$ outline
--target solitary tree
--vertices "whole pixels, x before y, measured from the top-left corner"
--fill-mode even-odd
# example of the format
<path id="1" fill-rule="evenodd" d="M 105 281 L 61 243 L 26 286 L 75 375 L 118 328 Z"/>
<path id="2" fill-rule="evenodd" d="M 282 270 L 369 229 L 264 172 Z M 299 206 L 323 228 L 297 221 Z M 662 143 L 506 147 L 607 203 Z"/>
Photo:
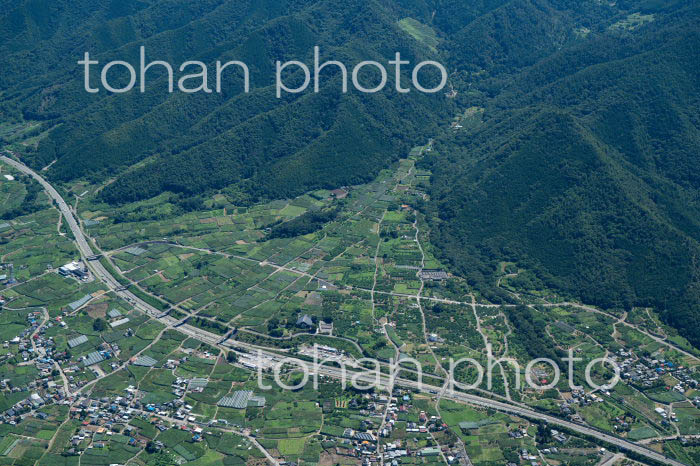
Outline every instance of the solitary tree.
<path id="1" fill-rule="evenodd" d="M 106 328 L 106 324 L 104 320 L 100 318 L 97 318 L 93 323 L 93 329 L 96 331 L 100 332 L 105 330 Z"/>

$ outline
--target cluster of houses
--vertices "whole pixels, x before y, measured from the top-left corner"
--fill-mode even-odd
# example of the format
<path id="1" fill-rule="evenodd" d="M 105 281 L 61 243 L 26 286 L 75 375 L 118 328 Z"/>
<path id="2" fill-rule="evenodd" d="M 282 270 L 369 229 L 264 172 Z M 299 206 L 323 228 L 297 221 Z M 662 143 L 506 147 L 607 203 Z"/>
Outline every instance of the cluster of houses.
<path id="1" fill-rule="evenodd" d="M 90 425 L 83 425 L 70 439 L 70 446 L 66 451 L 66 455 L 77 455 L 86 449 L 96 448 L 98 449 L 105 448 L 105 444 L 104 440 L 114 435 L 114 432 L 103 427 L 98 427 Z M 129 437 L 128 444 L 134 446 L 139 444 L 135 438 Z M 124 433 L 128 434 L 131 432 L 127 429 Z"/>
<path id="2" fill-rule="evenodd" d="M 515 439 L 520 439 L 528 436 L 527 429 L 525 426 L 519 426 L 513 430 L 509 430 L 508 435 L 510 438 Z"/>
<path id="3" fill-rule="evenodd" d="M 393 466 L 397 466 L 401 463 L 403 458 L 415 456 L 416 457 L 431 457 L 440 456 L 443 452 L 441 448 L 437 447 L 425 447 L 414 452 L 407 448 L 404 448 L 402 440 L 397 440 L 394 442 L 384 445 L 384 449 L 383 456 L 385 464 L 390 464 Z M 447 458 L 449 464 L 453 464 L 457 460 L 455 456 L 449 455 Z"/>
<path id="4" fill-rule="evenodd" d="M 158 416 L 171 416 L 177 420 L 193 422 L 195 418 L 190 414 L 192 407 L 179 400 L 161 404 L 142 403 L 139 397 L 139 392 L 134 386 L 130 386 L 125 389 L 125 395 L 111 398 L 106 397 L 97 399 L 84 396 L 75 401 L 70 411 L 71 417 L 76 418 L 82 421 L 80 430 L 71 438 L 71 449 L 75 454 L 86 448 L 104 448 L 104 443 L 97 440 L 96 434 L 100 434 L 100 439 L 114 434 L 114 428 L 125 426 L 122 434 L 129 437 L 128 443 L 133 446 L 144 447 L 150 439 L 136 434 L 136 429 L 129 424 L 135 419 L 143 419 L 155 425 L 156 430 L 164 431 L 170 428 Z M 191 431 L 193 435 L 192 440 L 196 442 L 202 439 L 202 426 L 188 427 L 184 422 L 178 427 L 182 430 Z M 154 448 L 159 449 L 164 447 L 156 441 Z"/>
<path id="5" fill-rule="evenodd" d="M 123 396 L 95 398 L 85 394 L 69 397 L 65 394 L 63 384 L 58 384 L 49 378 L 33 381 L 22 387 L 11 387 L 8 379 L 0 381 L 0 389 L 15 392 L 27 392 L 27 397 L 0 414 L 0 422 L 15 425 L 30 415 L 43 420 L 49 416 L 40 410 L 47 404 L 61 404 L 70 406 L 70 417 L 81 421 L 80 428 L 70 440 L 66 453 L 76 455 L 87 449 L 105 447 L 105 441 L 118 431 L 128 438 L 128 445 L 144 447 L 149 439 L 136 434 L 136 429 L 129 423 L 135 419 L 139 418 L 151 423 L 160 431 L 168 430 L 171 423 L 178 422 L 178 428 L 192 433 L 192 441 L 197 442 L 202 440 L 203 424 L 199 423 L 192 414 L 193 407 L 181 399 L 177 399 L 164 403 L 144 403 L 140 391 L 132 385 L 125 388 Z M 208 380 L 200 378 L 186 379 L 180 378 L 173 384 L 189 391 L 202 391 Z M 152 448 L 160 448 L 157 441 Z"/>
<path id="6" fill-rule="evenodd" d="M 529 462 L 532 466 L 536 466 L 538 464 L 538 460 L 540 459 L 538 455 L 530 453 L 527 449 L 523 448 L 519 453 L 520 458 L 525 462 Z M 509 463 L 509 466 L 511 465 L 515 465 L 515 463 Z"/>
<path id="7" fill-rule="evenodd" d="M 132 385 L 124 389 L 124 395 L 115 397 L 92 398 L 84 397 L 71 408 L 71 416 L 83 419 L 83 425 L 90 425 L 110 428 L 116 423 L 124 424 L 135 417 L 150 416 L 156 415 L 194 423 L 195 419 L 191 414 L 193 407 L 178 399 L 162 403 L 143 403 L 140 391 Z M 162 422 L 155 426 L 162 431 L 168 429 Z"/>
<path id="8" fill-rule="evenodd" d="M 60 316 L 48 321 L 42 326 L 43 316 L 41 312 L 31 312 L 27 314 L 28 326 L 17 336 L 10 340 L 3 343 L 3 348 L 10 349 L 17 345 L 16 351 L 11 350 L 4 354 L 5 359 L 15 357 L 20 360 L 19 365 L 34 365 L 38 373 L 36 379 L 55 385 L 55 381 L 51 380 L 57 363 L 70 360 L 72 355 L 67 351 L 56 351 L 56 344 L 53 337 L 47 335 L 47 330 L 57 325 L 66 328 L 65 324 Z M 70 385 L 75 388 L 86 382 L 74 380 L 73 373 L 81 372 L 82 368 L 76 363 L 71 363 L 63 366 L 63 370 Z M 81 338 L 85 339 L 81 343 L 87 342 L 87 337 L 83 336 L 69 340 L 69 351 L 72 347 L 70 342 Z M 105 352 L 113 351 L 112 346 L 105 344 Z M 83 361 L 83 366 L 88 365 Z"/>
<path id="9" fill-rule="evenodd" d="M 523 448 L 518 452 L 520 458 L 523 462 L 528 463 L 532 466 L 542 466 L 542 455 L 556 455 L 560 453 L 559 448 L 553 446 L 548 448 L 539 449 L 535 452 L 530 452 L 527 448 Z M 562 433 L 554 429 L 550 429 L 551 434 L 553 439 L 562 444 L 566 443 L 567 437 Z M 511 432 L 520 432 L 522 436 L 528 436 L 524 428 L 522 429 L 517 429 Z M 506 466 L 519 466 L 515 463 L 509 462 Z"/>
<path id="10" fill-rule="evenodd" d="M 424 411 L 420 411 L 419 417 L 417 422 L 408 421 L 405 429 L 407 433 L 421 433 L 426 434 L 430 432 L 434 432 L 441 431 L 447 428 L 438 417 L 434 416 L 428 417 Z M 390 437 L 396 423 L 399 419 L 400 414 L 407 412 L 408 409 L 406 404 L 390 401 L 388 408 L 384 426 L 379 434 L 382 437 Z M 409 401 L 408 395 L 404 395 L 404 401 Z"/>
<path id="11" fill-rule="evenodd" d="M 561 444 L 559 447 L 555 446 L 549 446 L 545 448 L 536 448 L 536 451 L 532 452 L 526 448 L 522 448 L 518 453 L 521 463 L 508 462 L 506 466 L 519 466 L 524 463 L 528 464 L 531 466 L 541 466 L 548 463 L 544 460 L 543 455 L 558 455 L 560 452 L 559 448 L 568 441 L 566 435 L 559 431 L 554 429 L 550 429 L 552 439 Z M 519 427 L 513 430 L 509 431 L 509 438 L 518 439 L 528 436 L 526 427 L 519 426 Z M 605 449 L 600 449 L 599 454 L 605 454 Z"/>
<path id="12" fill-rule="evenodd" d="M 44 317 L 41 311 L 27 313 L 28 326 L 16 337 L 3 343 L 4 348 L 11 348 L 17 345 L 17 351 L 10 350 L 5 354 L 5 358 L 17 357 L 20 366 L 33 365 L 37 372 L 34 379 L 20 386 L 12 383 L 10 378 L 0 381 L 0 391 L 13 393 L 26 392 L 28 396 L 0 414 L 0 422 L 11 424 L 18 423 L 27 416 L 34 415 L 41 418 L 45 414 L 35 411 L 46 403 L 63 403 L 66 399 L 66 395 L 64 383 L 56 372 L 56 365 L 58 361 L 68 360 L 71 356 L 65 351 L 57 352 L 54 338 L 46 335 L 48 329 L 55 326 L 67 327 L 60 317 L 47 321 L 42 325 Z M 64 368 L 66 375 L 66 381 L 73 387 L 79 387 L 84 381 L 76 382 L 70 373 L 79 371 L 78 365 L 73 364 Z"/>
<path id="13" fill-rule="evenodd" d="M 115 424 L 128 422 L 135 414 L 136 409 L 140 406 L 137 401 L 134 402 L 132 394 L 127 394 L 127 396 L 111 399 L 107 397 L 96 399 L 92 399 L 85 396 L 79 403 L 75 403 L 70 409 L 70 413 L 72 417 L 82 420 L 83 426 L 90 426 L 101 427 L 109 429 Z M 94 431 L 98 429 L 93 428 L 89 428 Z"/>
<path id="14" fill-rule="evenodd" d="M 45 327 L 37 331 L 42 322 L 43 316 L 42 312 L 36 311 L 27 314 L 27 325 L 19 335 L 8 341 L 3 341 L 3 347 L 6 349 L 17 344 L 17 353 L 8 352 L 5 357 L 19 356 L 23 362 L 27 362 L 39 356 L 45 356 L 53 351 L 55 345 L 52 337 L 45 337 Z"/>
<path id="15" fill-rule="evenodd" d="M 661 407 L 655 407 L 655 412 L 661 416 L 664 420 L 668 421 L 669 419 L 673 422 L 678 422 L 678 420 L 675 412 L 667 412 L 667 410 Z"/>
<path id="16" fill-rule="evenodd" d="M 429 445 L 434 443 L 431 433 L 447 430 L 447 426 L 437 416 L 429 416 L 422 410 L 415 420 L 406 420 L 409 412 L 411 396 L 407 391 L 397 389 L 389 396 L 374 393 L 364 395 L 364 399 L 358 402 L 356 398 L 350 401 L 348 408 L 360 409 L 360 413 L 367 417 L 362 422 L 359 430 L 346 428 L 341 435 L 343 439 L 336 448 L 336 453 L 361 458 L 364 466 L 374 466 L 381 464 L 397 466 L 402 463 L 414 463 L 418 457 L 444 456 L 449 464 L 463 463 L 467 455 L 457 447 L 451 449 L 446 446 L 442 447 L 427 446 L 422 448 L 411 448 L 407 439 L 413 438 L 416 444 L 422 439 L 427 439 Z M 392 434 L 400 419 L 405 423 L 406 438 L 393 438 Z M 379 418 L 383 421 L 379 426 L 375 418 Z M 390 439 L 391 441 L 380 442 L 380 439 Z"/>
<path id="17" fill-rule="evenodd" d="M 641 389 L 663 387 L 668 391 L 672 390 L 684 395 L 688 390 L 696 388 L 700 385 L 689 369 L 662 358 L 645 357 L 637 358 L 632 351 L 620 349 L 614 354 L 610 355 L 610 359 L 617 363 L 620 368 L 620 376 L 622 380 Z M 602 395 L 611 396 L 610 390 L 604 389 L 600 390 L 600 394 L 590 392 L 588 393 L 581 389 L 574 389 L 569 397 L 560 406 L 561 412 L 576 422 L 583 422 L 582 418 L 576 413 L 575 406 L 586 406 L 604 401 Z M 659 407 L 655 411 L 663 418 L 664 423 L 678 421 L 674 413 L 668 413 L 666 409 Z M 616 418 L 614 428 L 619 431 L 629 430 L 630 422 L 622 418 Z M 700 397 L 695 397 L 691 402 L 700 409 Z M 668 384 L 672 379 L 675 383 Z"/>
<path id="18" fill-rule="evenodd" d="M 403 458 L 418 457 L 427 457 L 443 455 L 449 464 L 455 464 L 465 457 L 464 452 L 456 448 L 452 451 L 446 446 L 441 448 L 429 446 L 414 451 L 407 447 L 399 438 L 386 444 L 382 452 L 384 463 L 396 466 L 401 463 Z M 390 438 L 397 422 L 402 415 L 408 411 L 411 399 L 409 394 L 395 391 L 387 407 L 384 425 L 379 433 L 381 437 Z M 432 442 L 431 433 L 447 430 L 447 426 L 438 416 L 428 416 L 425 411 L 420 411 L 416 421 L 406 421 L 405 429 L 407 437 L 413 435 L 417 441 L 421 434 Z"/>
<path id="19" fill-rule="evenodd" d="M 48 404 L 62 403 L 66 401 L 66 396 L 63 385 L 51 379 L 50 373 L 33 380 L 22 386 L 15 386 L 11 385 L 9 379 L 0 380 L 0 390 L 9 393 L 26 393 L 26 397 L 16 403 L 0 414 L 0 423 L 6 423 L 12 425 L 19 423 L 28 416 L 32 415 L 41 419 L 46 418 L 46 414 L 40 411 L 41 407 Z M 5 394 L 0 394 L 1 398 Z"/>
<path id="20" fill-rule="evenodd" d="M 0 423 L 6 423 L 11 425 L 15 425 L 34 412 L 46 404 L 48 400 L 41 396 L 38 392 L 34 391 L 37 382 L 33 382 L 33 387 L 16 387 L 11 391 L 16 392 L 27 392 L 30 396 L 18 402 L 0 414 Z M 39 411 L 34 415 L 42 420 L 48 416 L 44 413 Z M 6 380 L 0 384 L 6 386 Z"/>
<path id="21" fill-rule="evenodd" d="M 344 456 L 349 456 L 361 458 L 363 465 L 367 466 L 379 464 L 380 460 L 378 453 L 378 440 L 375 434 L 377 426 L 376 418 L 381 418 L 385 408 L 390 399 L 388 396 L 374 393 L 366 393 L 359 401 L 355 397 L 348 403 L 347 407 L 354 410 L 359 410 L 360 414 L 365 417 L 360 426 L 360 430 L 346 428 L 340 437 L 342 438 L 336 446 L 336 454 Z M 326 401 L 324 409 L 330 409 L 331 403 Z"/>
<path id="22" fill-rule="evenodd" d="M 565 415 L 572 421 L 581 423 L 584 422 L 580 415 L 576 413 L 575 406 L 584 407 L 596 403 L 602 403 L 604 400 L 601 396 L 591 392 L 587 393 L 582 389 L 573 389 L 571 392 L 570 397 L 567 397 L 563 403 L 559 405 L 562 412 Z M 609 391 L 603 389 L 602 394 L 610 395 Z"/>
<path id="23" fill-rule="evenodd" d="M 698 381 L 693 378 L 689 370 L 682 366 L 677 366 L 672 362 L 665 359 L 655 359 L 651 357 L 646 357 L 636 358 L 632 352 L 622 349 L 610 358 L 619 364 L 622 379 L 641 387 L 651 387 L 658 384 L 661 378 L 668 374 L 672 375 L 678 382 L 672 388 L 678 392 L 683 393 L 689 389 L 698 387 Z"/>
<path id="24" fill-rule="evenodd" d="M 36 407 L 38 399 L 61 403 L 65 400 L 66 388 L 74 390 L 88 382 L 77 375 L 91 369 L 96 375 L 102 375 L 97 364 L 119 354 L 119 347 L 115 344 L 102 343 L 97 350 L 74 359 L 70 352 L 88 342 L 88 337 L 84 335 L 71 338 L 67 341 L 67 350 L 57 352 L 54 338 L 46 334 L 54 326 L 67 327 L 61 316 L 46 320 L 42 312 L 27 312 L 27 326 L 19 335 L 8 341 L 3 342 L 3 347 L 8 350 L 2 358 L 15 358 L 20 361 L 19 366 L 33 365 L 37 372 L 35 379 L 20 387 L 12 385 L 11 379 L 0 381 L 0 390 L 7 392 L 35 391 L 31 396 L 17 404 L 0 416 L 0 422 L 18 422 Z M 60 362 L 65 381 L 58 375 L 57 366 Z M 112 362 L 112 369 L 116 368 L 118 363 Z M 16 345 L 16 351 L 12 348 Z"/>
<path id="25" fill-rule="evenodd" d="M 555 455 L 559 453 L 559 449 L 556 447 L 552 447 L 548 448 L 545 448 L 539 451 L 543 454 L 548 455 Z"/>
<path id="26" fill-rule="evenodd" d="M 179 398 L 184 397 L 186 392 L 197 393 L 202 393 L 208 384 L 208 379 L 196 377 L 191 379 L 189 378 L 177 377 L 175 381 L 173 381 L 171 385 L 173 394 Z"/>
<path id="27" fill-rule="evenodd" d="M 621 432 L 629 432 L 636 420 L 636 416 L 635 418 L 634 415 L 627 414 L 622 416 L 616 416 L 613 420 L 613 427 L 616 431 Z"/>
<path id="28" fill-rule="evenodd" d="M 562 444 L 566 442 L 567 441 L 567 437 L 562 433 L 556 430 L 552 429 L 550 430 L 551 432 L 552 438 Z"/>

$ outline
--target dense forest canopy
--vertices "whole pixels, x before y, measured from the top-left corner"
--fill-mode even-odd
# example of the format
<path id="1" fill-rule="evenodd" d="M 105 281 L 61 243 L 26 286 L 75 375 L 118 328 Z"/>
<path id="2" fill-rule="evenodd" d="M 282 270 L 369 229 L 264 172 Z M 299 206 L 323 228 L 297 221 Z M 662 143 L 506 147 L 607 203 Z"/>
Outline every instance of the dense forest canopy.
<path id="1" fill-rule="evenodd" d="M 700 297 L 697 286 L 700 221 L 698 206 L 698 182 L 700 141 L 698 103 L 700 33 L 697 7 L 663 15 L 657 13 L 653 22 L 630 31 L 607 33 L 575 44 L 556 52 L 504 82 L 496 97 L 485 100 L 477 122 L 460 133 L 446 134 L 435 143 L 438 154 L 424 161 L 434 172 L 429 210 L 435 230 L 434 238 L 445 259 L 494 300 L 510 299 L 493 286 L 498 262 L 508 259 L 537 272 L 540 283 L 597 305 L 627 309 L 637 305 L 652 306 L 697 344 L 700 340 L 698 328 Z"/>
<path id="2" fill-rule="evenodd" d="M 150 198 L 166 191 L 197 200 L 220 189 L 243 200 L 290 197 L 311 190 L 365 182 L 416 145 L 435 137 L 435 152 L 421 163 L 433 172 L 429 202 L 422 204 L 443 259 L 493 302 L 512 299 L 496 287 L 497 264 L 505 259 L 534 272 L 542 285 L 607 308 L 651 305 L 695 344 L 700 344 L 700 285 L 699 126 L 699 7 L 691 0 L 475 0 L 205 0 L 194 2 L 182 0 L 1 0 L 0 49 L 6 66 L 0 67 L 0 117 L 4 120 L 39 119 L 48 133 L 34 150 L 30 145 L 21 156 L 36 169 L 52 164 L 45 173 L 53 182 L 115 180 L 100 192 L 103 200 L 114 205 Z M 320 46 L 324 56 L 352 64 L 369 59 L 386 63 L 398 50 L 408 61 L 438 60 L 448 68 L 453 95 L 392 92 L 394 76 L 381 94 L 341 93 L 337 74 L 330 69 L 322 81 L 322 92 L 274 96 L 274 60 L 300 59 L 310 64 L 314 45 Z M 239 79 L 226 80 L 222 94 L 167 94 L 162 74 L 154 73 L 147 93 L 86 94 L 78 61 L 86 50 L 102 61 L 122 59 L 136 63 L 141 44 L 156 58 L 179 64 L 186 60 L 242 60 L 251 67 L 251 92 L 243 95 Z M 303 234 L 332 219 L 332 212 L 321 212 L 273 228 L 273 236 Z M 461 130 L 448 129 L 454 115 L 463 115 Z"/>

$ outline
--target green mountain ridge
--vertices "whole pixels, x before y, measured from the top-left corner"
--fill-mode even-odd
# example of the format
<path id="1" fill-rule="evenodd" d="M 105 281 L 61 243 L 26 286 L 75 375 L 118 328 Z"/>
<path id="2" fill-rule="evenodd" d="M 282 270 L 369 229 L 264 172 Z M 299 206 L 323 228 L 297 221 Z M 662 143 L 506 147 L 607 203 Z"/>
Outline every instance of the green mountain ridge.
<path id="1" fill-rule="evenodd" d="M 5 1 L 0 20 L 0 51 L 12 66 L 0 70 L 0 116 L 10 120 L 40 120 L 48 135 L 21 156 L 36 169 L 52 164 L 45 175 L 54 182 L 114 180 L 101 191 L 101 199 L 113 205 L 148 199 L 170 190 L 189 200 L 219 192 L 238 202 L 290 197 L 312 190 L 367 182 L 415 146 L 434 136 L 436 152 L 423 161 L 433 172 L 429 201 L 421 205 L 434 227 L 431 236 L 446 261 L 486 297 L 494 301 L 513 300 L 497 284 L 499 263 L 506 259 L 534 272 L 541 285 L 603 307 L 651 306 L 695 344 L 700 344 L 697 255 L 700 247 L 699 165 L 699 9 L 695 1 L 623 0 L 613 3 L 566 0 L 434 0 L 376 1 L 300 0 L 255 2 L 155 0 L 81 2 Z M 338 72 L 324 74 L 320 94 L 273 95 L 274 60 L 298 59 L 311 64 L 313 45 L 321 46 L 323 60 L 334 58 L 350 64 L 369 59 L 385 62 L 398 51 L 413 63 L 431 58 L 446 64 L 456 96 L 395 93 L 392 72 L 384 92 L 375 94 L 341 93 Z M 231 75 L 221 94 L 166 94 L 163 74 L 149 74 L 149 91 L 116 95 L 84 93 L 78 60 L 87 49 L 102 62 L 121 58 L 136 64 L 139 46 L 145 45 L 149 60 L 162 59 L 177 64 L 192 58 L 204 61 L 239 59 L 251 66 L 251 92 L 243 95 L 240 75 Z M 449 129 L 449 120 L 470 107 L 484 112 L 460 130 Z M 303 78 L 297 72 L 288 77 L 290 84 Z"/>
<path id="2" fill-rule="evenodd" d="M 397 50 L 414 63 L 422 54 L 420 44 L 402 45 L 402 33 L 394 20 L 382 6 L 360 2 L 342 8 L 332 2 L 321 2 L 295 14 L 274 19 L 237 42 L 236 47 L 219 56 L 229 41 L 215 48 L 203 50 L 197 57 L 205 60 L 238 58 L 250 65 L 253 91 L 248 95 L 241 95 L 242 81 L 233 79 L 222 95 L 168 95 L 162 92 L 165 82 L 154 80 L 146 94 L 135 93 L 118 96 L 99 96 L 85 108 L 67 116 L 62 126 L 53 131 L 30 160 L 37 168 L 58 159 L 49 172 L 51 178 L 65 181 L 81 176 L 104 176 L 158 153 L 160 158 L 136 175 L 149 180 L 150 186 L 142 186 L 131 177 L 119 179 L 105 191 L 105 199 L 115 202 L 131 201 L 152 196 L 165 189 L 189 193 L 215 188 L 219 189 L 245 178 L 256 184 L 291 166 L 304 165 L 292 160 L 281 163 L 280 158 L 315 158 L 326 167 L 325 159 L 336 160 L 336 173 L 318 173 L 299 178 L 298 188 L 280 190 L 273 195 L 284 196 L 319 187 L 334 187 L 368 180 L 410 145 L 402 142 L 411 132 L 422 138 L 438 130 L 434 122 L 449 115 L 450 102 L 442 96 L 385 94 L 368 95 L 356 93 L 339 96 L 340 83 L 330 71 L 324 78 L 319 95 L 306 94 L 275 99 L 271 88 L 275 59 L 303 58 L 308 62 L 314 45 L 320 44 L 324 53 L 348 63 L 356 63 L 369 57 L 386 62 Z M 348 153 L 319 157 L 319 150 L 311 146 L 304 150 L 307 145 L 348 150 L 347 139 L 364 139 L 372 154 Z M 56 99 L 80 102 L 86 98 L 80 81 L 75 80 Z M 159 42 L 173 49 L 173 42 L 159 37 L 145 41 L 149 57 L 170 57 L 160 52 Z M 119 50 L 136 62 L 137 48 L 134 44 Z M 349 22 L 364 26 L 345 35 L 332 32 L 349 29 L 342 24 Z M 335 111 L 349 119 L 332 122 Z M 345 157 L 344 163 L 357 169 L 349 171 L 337 163 Z M 356 112 L 362 115 L 362 125 L 353 124 Z M 365 17 L 370 10 L 374 16 L 371 23 Z M 344 133 L 365 128 L 366 133 Z M 94 152 L 104 154 L 99 157 L 89 157 Z M 338 11 L 345 13 L 337 18 L 333 13 Z"/>
<path id="3" fill-rule="evenodd" d="M 432 162 L 435 171 L 432 208 L 437 242 L 448 259 L 477 286 L 488 287 L 495 282 L 496 264 L 505 257 L 538 271 L 540 278 L 552 288 L 563 289 L 591 303 L 607 307 L 653 306 L 695 343 L 700 336 L 695 331 L 698 322 L 697 265 L 700 219 L 697 194 L 698 151 L 698 31 L 689 18 L 685 23 L 660 24 L 662 41 L 651 41 L 630 55 L 621 50 L 596 64 L 583 66 L 514 98 L 516 91 L 507 92 L 485 112 L 487 119 L 476 133 L 444 138 L 436 146 L 445 159 Z M 607 38 L 614 45 L 626 44 L 627 38 Z M 547 76 L 546 63 L 539 66 L 538 75 Z M 557 70 L 559 63 L 555 57 L 549 61 Z"/>

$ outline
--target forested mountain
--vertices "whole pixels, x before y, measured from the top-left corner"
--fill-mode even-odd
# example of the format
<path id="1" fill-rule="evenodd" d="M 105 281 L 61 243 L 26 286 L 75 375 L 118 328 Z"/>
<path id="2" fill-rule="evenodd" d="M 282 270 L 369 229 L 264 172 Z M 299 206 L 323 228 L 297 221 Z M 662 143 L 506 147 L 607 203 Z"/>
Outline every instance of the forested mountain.
<path id="1" fill-rule="evenodd" d="M 494 99 L 487 99 L 481 122 L 464 131 L 442 137 L 436 145 L 439 155 L 428 161 L 434 171 L 432 213 L 436 240 L 445 257 L 476 285 L 488 290 L 494 282 L 497 261 L 512 260 L 536 272 L 543 284 L 605 307 L 653 306 L 697 344 L 700 340 L 700 299 L 698 258 L 700 254 L 700 213 L 698 201 L 700 158 L 700 95 L 700 32 L 697 7 L 656 17 L 654 22 L 636 30 L 601 35 L 560 50 L 512 78 Z"/>
<path id="2" fill-rule="evenodd" d="M 435 136 L 435 154 L 424 161 L 433 170 L 431 200 L 423 206 L 444 259 L 492 300 L 507 299 L 495 287 L 498 263 L 507 259 L 535 272 L 544 285 L 601 306 L 652 305 L 694 342 L 700 345 L 700 271 L 696 262 L 700 249 L 699 162 L 699 16 L 697 2 L 689 0 L 367 0 L 77 0 L 0 0 L 0 51 L 7 65 L 0 68 L 0 118 L 41 120 L 49 131 L 35 150 L 28 148 L 22 159 L 39 168 L 54 162 L 45 174 L 54 181 L 115 179 L 100 193 L 104 201 L 117 204 L 149 198 L 167 190 L 189 196 L 221 190 L 237 200 L 286 197 L 321 187 L 330 188 L 367 181 L 413 146 Z M 456 96 L 395 93 L 392 71 L 385 90 L 376 94 L 340 93 L 339 75 L 332 68 L 323 75 L 321 92 L 274 96 L 274 60 L 300 60 L 311 64 L 314 44 L 321 47 L 323 60 L 335 58 L 351 65 L 366 59 L 386 63 L 398 51 L 412 63 L 430 58 L 446 64 Z M 167 94 L 163 74 L 150 73 L 147 93 L 89 94 L 83 90 L 82 68 L 75 63 L 87 51 L 102 62 L 117 59 L 137 63 L 139 46 L 145 46 L 149 60 L 162 59 L 177 65 L 187 60 L 242 60 L 251 67 L 251 92 L 243 95 L 240 75 L 225 80 L 222 93 Z M 451 119 L 471 107 L 461 130 L 448 129 Z M 290 83 L 303 79 L 298 73 L 288 78 Z"/>
<path id="3" fill-rule="evenodd" d="M 317 187 L 332 187 L 366 181 L 410 146 L 412 140 L 420 140 L 436 132 L 440 122 L 455 110 L 444 94 L 426 95 L 415 92 L 407 96 L 391 91 L 369 94 L 354 92 L 342 94 L 337 67 L 324 71 L 320 93 L 288 94 L 277 100 L 273 84 L 276 60 L 302 60 L 311 65 L 314 45 L 320 46 L 324 62 L 329 57 L 351 65 L 370 58 L 385 64 L 397 51 L 413 63 L 426 58 L 430 51 L 401 31 L 396 20 L 408 14 L 400 6 L 381 2 L 323 0 L 319 1 L 218 2 L 204 3 L 190 13 L 190 21 L 158 22 L 167 5 L 179 7 L 171 2 L 154 2 L 125 17 L 117 12 L 108 24 L 119 23 L 130 32 L 120 40 L 104 41 L 74 38 L 71 31 L 54 32 L 70 44 L 72 64 L 66 63 L 62 51 L 70 46 L 50 37 L 36 49 L 54 58 L 53 66 L 20 63 L 31 73 L 42 73 L 44 68 L 63 70 L 63 76 L 47 70 L 41 85 L 29 90 L 26 82 L 10 88 L 18 96 L 7 102 L 5 108 L 21 107 L 26 116 L 55 119 L 60 124 L 28 159 L 39 168 L 57 159 L 48 175 L 55 180 L 68 180 L 84 176 L 94 179 L 108 176 L 152 155 L 157 159 L 129 176 L 121 178 L 103 192 L 109 202 L 124 202 L 150 197 L 164 190 L 193 193 L 240 183 L 246 191 L 272 196 L 289 196 Z M 145 95 L 137 92 L 118 95 L 88 94 L 83 90 L 82 71 L 75 63 L 81 49 L 103 51 L 95 56 L 102 62 L 116 58 L 138 64 L 138 46 L 144 45 L 148 60 L 163 59 L 175 65 L 194 58 L 213 65 L 214 60 L 242 60 L 251 70 L 251 93 L 242 94 L 242 76 L 230 76 L 221 93 L 167 94 L 162 70 L 149 71 L 150 84 Z M 108 7 L 94 22 L 102 27 L 112 8 Z M 299 73 L 286 80 L 291 83 L 302 78 Z M 393 89 L 393 72 L 386 87 Z M 12 53 L 24 58 L 26 50 Z M 2 82 L 12 81 L 12 76 L 3 76 Z"/>

